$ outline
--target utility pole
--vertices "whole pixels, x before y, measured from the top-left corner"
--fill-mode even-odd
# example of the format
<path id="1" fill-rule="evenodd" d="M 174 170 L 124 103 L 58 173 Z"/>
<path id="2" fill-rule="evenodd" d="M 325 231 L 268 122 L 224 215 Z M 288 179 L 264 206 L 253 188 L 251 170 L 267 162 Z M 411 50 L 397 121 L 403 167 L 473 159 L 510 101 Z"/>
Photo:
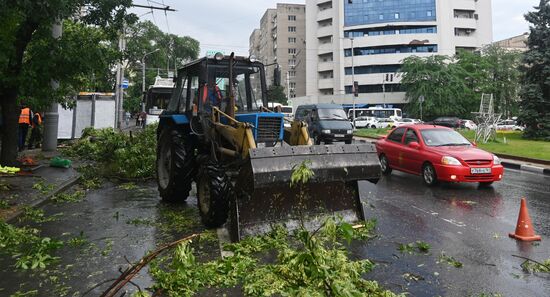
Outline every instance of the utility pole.
<path id="1" fill-rule="evenodd" d="M 287 100 L 291 99 L 290 98 L 290 78 L 289 71 L 288 69 L 286 73 L 287 87 Z"/>
<path id="2" fill-rule="evenodd" d="M 59 119 L 58 106 L 58 102 L 53 102 L 48 110 L 44 113 L 44 133 L 42 149 L 44 151 L 56 151 L 57 147 L 58 129 Z M 53 24 L 51 32 L 54 39 L 59 39 L 62 35 L 62 27 L 61 20 L 58 20 Z M 51 83 L 52 89 L 56 90 L 59 86 L 59 82 L 52 79 Z"/>
<path id="3" fill-rule="evenodd" d="M 124 69 L 123 60 L 117 64 L 117 79 L 115 103 L 115 128 L 122 128 L 122 120 L 124 117 L 123 102 L 124 90 L 122 85 L 124 78 Z M 119 38 L 119 49 L 121 53 L 124 53 L 126 46 L 126 25 L 123 25 L 123 29 Z"/>
<path id="4" fill-rule="evenodd" d="M 356 90 L 356 85 L 354 77 L 355 76 L 354 63 L 354 38 L 350 36 L 351 44 L 351 52 L 352 72 L 352 83 L 353 103 L 353 107 L 352 120 L 354 129 L 355 129 L 356 119 L 356 94 L 358 94 L 358 90 Z"/>

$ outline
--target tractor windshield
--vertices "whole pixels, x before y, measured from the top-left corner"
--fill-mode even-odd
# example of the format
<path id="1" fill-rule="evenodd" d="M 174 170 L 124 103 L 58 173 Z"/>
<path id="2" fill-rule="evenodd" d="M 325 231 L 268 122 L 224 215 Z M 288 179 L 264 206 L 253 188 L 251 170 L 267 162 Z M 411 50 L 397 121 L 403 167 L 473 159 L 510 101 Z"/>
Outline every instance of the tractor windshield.
<path id="1" fill-rule="evenodd" d="M 264 93 L 263 88 L 264 73 L 261 68 L 244 64 L 237 62 L 233 68 L 234 80 L 233 79 L 234 84 L 233 88 L 234 92 L 236 112 L 251 111 L 258 111 L 267 98 L 263 98 Z M 219 90 L 220 96 L 224 98 L 229 98 L 229 70 L 227 65 L 209 65 L 209 81 L 214 82 Z M 226 100 L 220 100 L 223 102 L 229 102 Z"/>

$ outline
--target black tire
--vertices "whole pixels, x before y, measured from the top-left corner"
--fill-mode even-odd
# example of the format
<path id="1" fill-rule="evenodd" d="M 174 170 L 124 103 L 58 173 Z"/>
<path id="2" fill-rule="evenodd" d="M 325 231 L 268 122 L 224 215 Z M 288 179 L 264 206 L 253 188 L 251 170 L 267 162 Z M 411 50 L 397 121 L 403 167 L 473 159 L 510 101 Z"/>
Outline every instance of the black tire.
<path id="1" fill-rule="evenodd" d="M 371 126 L 372 129 L 376 129 L 376 126 L 374 125 Z"/>
<path id="2" fill-rule="evenodd" d="M 386 175 L 390 175 L 392 171 L 392 169 L 389 165 L 389 161 L 385 155 L 381 155 L 379 158 L 381 166 L 381 170 L 382 174 Z"/>
<path id="3" fill-rule="evenodd" d="M 422 168 L 422 176 L 424 184 L 430 187 L 434 186 L 438 184 L 438 181 L 436 172 L 434 168 L 430 163 L 426 163 Z"/>
<path id="4" fill-rule="evenodd" d="M 320 145 L 321 144 L 321 140 L 320 137 L 315 137 L 314 140 L 315 145 Z"/>
<path id="5" fill-rule="evenodd" d="M 156 163 L 157 169 L 157 182 L 160 195 L 163 201 L 168 202 L 183 202 L 188 198 L 191 187 L 196 171 L 196 166 L 194 158 L 192 155 L 192 146 L 186 146 L 183 134 L 180 130 L 163 129 L 160 134 L 157 147 L 157 159 Z"/>
<path id="6" fill-rule="evenodd" d="M 492 180 L 491 182 L 481 182 L 479 183 L 479 187 L 484 188 L 489 187 L 493 184 Z"/>
<path id="7" fill-rule="evenodd" d="M 227 220 L 230 202 L 233 196 L 232 184 L 222 168 L 217 163 L 210 161 L 201 166 L 199 173 L 197 183 L 197 198 L 199 211 L 204 225 L 209 228 L 216 228 L 222 226 Z"/>

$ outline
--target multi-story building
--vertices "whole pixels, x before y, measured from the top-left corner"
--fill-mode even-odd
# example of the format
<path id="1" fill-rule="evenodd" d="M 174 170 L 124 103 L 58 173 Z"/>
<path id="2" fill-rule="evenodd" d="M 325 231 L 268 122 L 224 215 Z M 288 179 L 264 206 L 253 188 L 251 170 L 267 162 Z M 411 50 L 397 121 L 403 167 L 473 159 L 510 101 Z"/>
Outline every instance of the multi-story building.
<path id="1" fill-rule="evenodd" d="M 437 55 L 453 55 L 460 49 L 475 50 L 492 42 L 492 17 L 491 0 L 306 0 L 307 60 L 307 84 L 306 97 L 296 99 L 298 103 L 319 102 L 352 103 L 353 80 L 358 82 L 359 95 L 356 99 L 356 103 L 380 105 L 400 105 L 405 103 L 405 94 L 400 84 L 401 76 L 400 69 L 403 59 L 412 55 L 422 56 Z"/>
<path id="2" fill-rule="evenodd" d="M 504 49 L 511 51 L 524 52 L 528 50 L 527 43 L 529 37 L 529 33 L 524 33 L 524 34 L 512 37 L 492 43 L 495 45 L 499 46 Z"/>
<path id="3" fill-rule="evenodd" d="M 274 83 L 274 75 L 275 69 L 278 64 L 281 75 L 281 84 L 285 89 L 290 98 L 306 95 L 306 50 L 305 35 L 306 31 L 305 26 L 305 5 L 295 4 L 277 4 L 277 9 L 268 9 L 264 14 L 260 22 L 260 28 L 253 31 L 250 37 L 250 48 L 249 53 L 255 56 L 266 65 L 274 64 L 266 68 L 268 86 Z"/>

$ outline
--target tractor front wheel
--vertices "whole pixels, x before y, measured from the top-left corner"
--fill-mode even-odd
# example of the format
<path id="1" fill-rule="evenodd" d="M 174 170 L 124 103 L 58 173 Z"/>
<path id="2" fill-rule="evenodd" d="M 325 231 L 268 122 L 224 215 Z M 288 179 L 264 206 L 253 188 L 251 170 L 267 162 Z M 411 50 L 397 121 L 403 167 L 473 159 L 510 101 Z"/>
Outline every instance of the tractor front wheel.
<path id="1" fill-rule="evenodd" d="M 192 148 L 186 144 L 181 131 L 169 129 L 162 130 L 158 140 L 157 155 L 157 179 L 158 187 L 162 200 L 166 202 L 182 202 L 186 200 L 189 194 L 194 176 L 196 172 L 196 167 L 194 158 L 192 155 Z"/>
<path id="2" fill-rule="evenodd" d="M 220 166 L 214 162 L 210 161 L 201 166 L 197 182 L 197 193 L 198 205 L 203 224 L 210 228 L 216 228 L 221 226 L 227 221 L 230 200 L 233 194 L 231 182 L 228 177 Z"/>

